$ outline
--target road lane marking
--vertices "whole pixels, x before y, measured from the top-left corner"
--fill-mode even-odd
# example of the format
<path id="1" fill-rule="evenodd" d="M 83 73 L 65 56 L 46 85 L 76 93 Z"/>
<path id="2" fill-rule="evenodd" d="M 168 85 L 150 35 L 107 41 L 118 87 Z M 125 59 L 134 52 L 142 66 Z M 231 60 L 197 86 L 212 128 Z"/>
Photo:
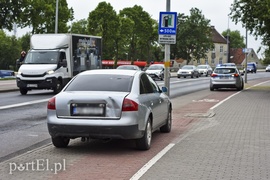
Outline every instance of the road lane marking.
<path id="1" fill-rule="evenodd" d="M 147 171 L 148 170 L 160 159 L 176 144 L 171 143 L 168 145 L 155 156 L 149 161 L 136 173 L 129 179 L 132 180 L 137 180 L 143 176 Z"/>
<path id="2" fill-rule="evenodd" d="M 32 101 L 21 103 L 15 104 L 4 106 L 0 106 L 0 110 L 7 109 L 11 108 L 24 106 L 29 105 L 36 104 L 44 102 L 47 102 L 50 98 L 46 99 Z"/>

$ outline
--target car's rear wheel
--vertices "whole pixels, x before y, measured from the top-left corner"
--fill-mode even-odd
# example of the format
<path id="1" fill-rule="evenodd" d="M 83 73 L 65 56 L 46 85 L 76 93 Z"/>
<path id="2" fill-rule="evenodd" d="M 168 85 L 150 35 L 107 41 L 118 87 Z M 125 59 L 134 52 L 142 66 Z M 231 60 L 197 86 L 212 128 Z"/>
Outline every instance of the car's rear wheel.
<path id="1" fill-rule="evenodd" d="M 171 131 L 172 119 L 172 112 L 171 107 L 168 112 L 167 119 L 167 120 L 166 124 L 161 127 L 160 126 L 160 131 L 165 133 L 169 133 Z"/>
<path id="2" fill-rule="evenodd" d="M 136 140 L 136 145 L 137 149 L 142 150 L 146 150 L 150 149 L 152 137 L 152 130 L 151 121 L 149 117 L 148 119 L 145 130 L 144 134 L 142 138 Z"/>
<path id="3" fill-rule="evenodd" d="M 26 95 L 28 91 L 26 88 L 20 88 L 20 91 L 21 95 Z"/>
<path id="4" fill-rule="evenodd" d="M 52 137 L 51 140 L 52 138 L 52 142 L 55 147 L 60 148 L 64 148 L 68 146 L 70 139 L 71 138 L 63 137 Z"/>

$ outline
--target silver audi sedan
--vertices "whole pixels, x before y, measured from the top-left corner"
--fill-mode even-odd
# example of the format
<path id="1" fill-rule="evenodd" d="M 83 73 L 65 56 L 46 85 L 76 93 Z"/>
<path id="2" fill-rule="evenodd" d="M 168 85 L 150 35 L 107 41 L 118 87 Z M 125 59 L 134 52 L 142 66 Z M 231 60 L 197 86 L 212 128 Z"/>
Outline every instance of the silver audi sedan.
<path id="1" fill-rule="evenodd" d="M 48 130 L 51 136 L 52 142 L 56 148 L 63 148 L 68 146 L 70 139 L 81 138 L 84 140 L 92 138 L 103 139 L 135 139 L 137 148 L 141 150 L 149 150 L 151 143 L 152 133 L 157 130 L 167 133 L 171 131 L 172 117 L 172 104 L 169 98 L 165 93 L 168 89 L 165 87 L 160 88 L 152 78 L 143 71 L 108 69 L 100 69 L 98 70 L 91 70 L 82 72 L 75 77 L 65 86 L 61 92 L 49 100 L 47 106 L 47 122 Z"/>

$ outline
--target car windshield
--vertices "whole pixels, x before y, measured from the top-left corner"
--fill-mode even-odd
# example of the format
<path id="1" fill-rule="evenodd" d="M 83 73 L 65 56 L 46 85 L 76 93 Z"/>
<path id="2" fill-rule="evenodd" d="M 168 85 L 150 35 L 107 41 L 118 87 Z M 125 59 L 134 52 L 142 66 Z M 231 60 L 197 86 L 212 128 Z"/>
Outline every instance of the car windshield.
<path id="1" fill-rule="evenodd" d="M 28 52 L 27 57 L 26 55 L 25 62 L 23 63 L 28 64 L 57 64 L 59 55 L 59 52 L 55 51 L 42 51 L 38 52 L 38 51 L 36 52 Z"/>
<path id="2" fill-rule="evenodd" d="M 68 86 L 65 90 L 66 91 L 106 91 L 125 92 L 130 92 L 133 80 L 133 76 L 121 75 L 117 75 L 97 74 L 92 74 L 90 75 L 79 75 L 76 77 L 74 79 Z"/>
<path id="3" fill-rule="evenodd" d="M 153 65 L 149 66 L 150 67 L 146 70 L 162 70 L 163 68 L 163 66 Z"/>
<path id="4" fill-rule="evenodd" d="M 193 66 L 183 66 L 182 69 L 193 69 Z"/>
<path id="5" fill-rule="evenodd" d="M 199 66 L 196 68 L 201 69 L 207 69 L 207 66 Z"/>
<path id="6" fill-rule="evenodd" d="M 219 74 L 227 74 L 236 73 L 236 69 L 234 68 L 216 68 L 214 72 L 214 73 Z"/>

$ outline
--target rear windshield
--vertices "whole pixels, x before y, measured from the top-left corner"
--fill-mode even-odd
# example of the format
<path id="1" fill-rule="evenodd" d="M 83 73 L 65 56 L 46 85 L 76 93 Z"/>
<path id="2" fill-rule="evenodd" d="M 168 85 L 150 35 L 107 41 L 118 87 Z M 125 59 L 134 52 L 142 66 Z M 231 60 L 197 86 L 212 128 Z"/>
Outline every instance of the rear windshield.
<path id="1" fill-rule="evenodd" d="M 214 73 L 221 74 L 227 74 L 236 73 L 236 69 L 234 68 L 216 68 L 214 72 Z"/>
<path id="2" fill-rule="evenodd" d="M 75 78 L 68 86 L 65 91 L 106 91 L 125 92 L 130 92 L 133 80 L 133 76 L 121 75 L 105 75 L 96 74 L 94 75 L 80 75 Z"/>

